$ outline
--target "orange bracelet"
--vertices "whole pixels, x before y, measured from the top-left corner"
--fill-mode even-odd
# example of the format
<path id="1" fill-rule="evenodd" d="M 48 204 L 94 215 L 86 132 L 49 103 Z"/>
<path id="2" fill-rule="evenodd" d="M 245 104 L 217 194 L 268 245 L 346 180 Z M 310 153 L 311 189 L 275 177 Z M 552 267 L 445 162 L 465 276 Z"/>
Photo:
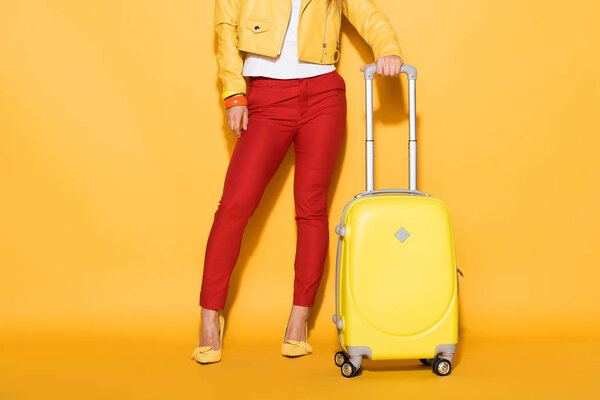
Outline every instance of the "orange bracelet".
<path id="1" fill-rule="evenodd" d="M 242 105 L 246 105 L 248 104 L 247 99 L 245 95 L 234 95 L 229 97 L 224 100 L 224 104 L 226 108 L 229 108 L 233 106 Z"/>

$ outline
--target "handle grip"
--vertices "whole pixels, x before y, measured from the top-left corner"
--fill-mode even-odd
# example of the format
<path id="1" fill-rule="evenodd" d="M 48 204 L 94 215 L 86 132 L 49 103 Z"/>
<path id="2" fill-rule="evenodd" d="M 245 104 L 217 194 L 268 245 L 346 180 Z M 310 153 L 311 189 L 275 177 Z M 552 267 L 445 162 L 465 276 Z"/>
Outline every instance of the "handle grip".
<path id="1" fill-rule="evenodd" d="M 416 80 L 417 76 L 417 72 L 415 67 L 411 65 L 403 64 L 401 67 L 400 73 L 405 73 L 409 80 Z M 376 74 L 376 63 L 373 63 L 366 66 L 364 70 L 364 75 L 365 79 L 373 79 L 374 74 Z"/>
<path id="2" fill-rule="evenodd" d="M 407 75 L 409 86 L 409 132 L 408 151 L 409 155 L 408 159 L 409 163 L 409 191 L 417 191 L 417 151 L 416 128 L 416 80 L 417 72 L 414 66 L 403 64 L 400 72 Z M 364 70 L 365 85 L 366 121 L 366 140 L 365 144 L 366 156 L 366 191 L 371 193 L 374 189 L 374 150 L 373 127 L 373 77 L 376 72 L 376 64 L 374 63 L 366 66 Z"/>

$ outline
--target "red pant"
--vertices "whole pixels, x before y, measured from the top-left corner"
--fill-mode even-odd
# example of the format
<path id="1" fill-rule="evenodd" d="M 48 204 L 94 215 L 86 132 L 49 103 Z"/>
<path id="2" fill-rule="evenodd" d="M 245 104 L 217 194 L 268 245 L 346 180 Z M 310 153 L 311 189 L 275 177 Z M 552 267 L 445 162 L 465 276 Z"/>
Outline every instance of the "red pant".
<path id="1" fill-rule="evenodd" d="M 336 70 L 307 78 L 277 79 L 266 77 L 250 77 L 248 88 L 248 110 L 249 116 L 247 128 L 237 140 L 226 174 L 222 196 L 215 214 L 206 249 L 199 306 L 211 309 L 224 309 L 232 270 L 237 260 L 244 231 L 248 221 L 256 208 L 265 189 L 293 142 L 295 157 L 294 192 L 297 238 L 294 268 L 295 272 L 293 305 L 312 306 L 320 282 L 329 246 L 328 195 L 331 178 L 345 131 L 346 111 L 346 87 L 343 77 Z"/>

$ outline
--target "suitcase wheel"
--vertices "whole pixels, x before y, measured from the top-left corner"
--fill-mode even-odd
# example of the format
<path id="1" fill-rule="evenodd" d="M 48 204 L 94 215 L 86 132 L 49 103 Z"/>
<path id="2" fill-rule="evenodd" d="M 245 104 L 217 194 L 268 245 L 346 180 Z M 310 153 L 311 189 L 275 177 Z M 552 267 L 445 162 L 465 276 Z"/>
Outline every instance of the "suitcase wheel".
<path id="1" fill-rule="evenodd" d="M 357 369 L 356 368 L 350 361 L 345 361 L 341 366 L 341 372 L 344 377 L 348 377 L 348 378 L 356 376 L 361 374 L 362 370 L 362 366 Z"/>
<path id="2" fill-rule="evenodd" d="M 341 367 L 343 363 L 348 361 L 349 360 L 345 353 L 341 351 L 340 351 L 335 354 L 334 359 L 336 366 Z"/>
<path id="3" fill-rule="evenodd" d="M 434 373 L 440 376 L 445 376 L 451 373 L 451 365 L 450 361 L 444 358 L 436 358 L 433 362 L 432 368 Z"/>

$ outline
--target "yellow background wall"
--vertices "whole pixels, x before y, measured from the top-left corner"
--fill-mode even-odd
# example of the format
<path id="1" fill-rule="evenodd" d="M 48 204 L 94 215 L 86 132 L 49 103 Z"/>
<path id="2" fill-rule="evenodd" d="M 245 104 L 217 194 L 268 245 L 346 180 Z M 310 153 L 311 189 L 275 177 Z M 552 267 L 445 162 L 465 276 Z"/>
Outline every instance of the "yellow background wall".
<path id="1" fill-rule="evenodd" d="M 149 335 L 187 340 L 190 354 L 197 340 L 199 321 L 198 303 L 204 248 L 236 136 L 228 128 L 219 95 L 212 1 L 21 1 L 3 1 L 0 6 L 0 304 L 0 333 L 4 338 L 53 332 Z M 591 0 L 522 2 L 514 0 L 488 2 L 471 0 L 401 2 L 378 0 L 400 38 L 406 63 L 418 67 L 417 98 L 419 158 L 419 189 L 442 199 L 452 211 L 458 264 L 466 276 L 461 281 L 461 338 L 592 338 L 600 332 L 598 299 L 600 219 L 600 162 L 598 20 L 600 6 Z M 230 289 L 226 316 L 230 324 L 227 341 L 280 341 L 291 304 L 295 242 L 293 211 L 293 152 L 291 148 L 248 226 Z M 336 235 L 332 232 L 347 201 L 364 189 L 364 85 L 360 66 L 373 62 L 371 49 L 344 18 L 338 70 L 346 81 L 348 104 L 347 134 L 332 184 L 330 202 L 331 245 L 326 270 L 313 314 L 310 336 L 335 350 L 337 341 L 333 324 Z M 376 189 L 407 187 L 407 128 L 406 77 L 394 78 L 375 77 Z"/>

